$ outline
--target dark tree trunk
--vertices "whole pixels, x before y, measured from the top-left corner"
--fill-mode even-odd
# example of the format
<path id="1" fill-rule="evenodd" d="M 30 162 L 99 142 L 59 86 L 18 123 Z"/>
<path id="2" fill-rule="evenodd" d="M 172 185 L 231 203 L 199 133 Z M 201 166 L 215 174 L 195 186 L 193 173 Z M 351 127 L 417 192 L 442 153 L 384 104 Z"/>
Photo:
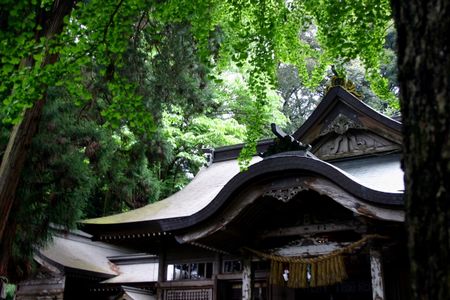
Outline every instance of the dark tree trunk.
<path id="1" fill-rule="evenodd" d="M 445 0 L 421 1 L 409 1 L 391 0 L 398 34 L 398 59 L 400 90 L 400 97 L 404 127 L 404 164 L 406 183 L 406 203 L 413 299 L 446 300 L 450 299 L 450 52 L 450 2 Z"/>
<path id="2" fill-rule="evenodd" d="M 0 253 L 1 253 L 0 260 L 0 276 L 8 276 L 8 271 L 9 264 L 11 257 L 12 251 L 17 225 L 17 221 L 13 218 L 9 218 L 4 233 L 1 244 Z"/>
<path id="3" fill-rule="evenodd" d="M 22 170 L 24 166 L 28 151 L 33 137 L 37 133 L 38 126 L 45 100 L 45 96 L 41 100 L 37 101 L 33 107 L 25 111 L 21 122 L 15 126 L 12 132 L 0 166 L 0 241 L 3 241 L 3 236 L 8 219 L 15 197 L 17 188 Z M 60 33 L 64 25 L 63 18 L 70 13 L 75 1 L 54 1 L 54 6 L 51 12 L 42 12 L 37 21 L 44 30 L 42 35 L 36 34 L 37 40 L 41 36 L 45 36 L 50 39 L 56 34 Z M 48 55 L 44 64 L 53 64 L 58 57 L 54 55 Z"/>
<path id="4" fill-rule="evenodd" d="M 34 106 L 26 111 L 21 122 L 13 128 L 9 140 L 0 168 L 0 239 L 2 240 L 3 236 L 10 212 L 14 202 L 16 190 L 20 179 L 20 175 L 26 159 L 28 150 L 31 144 L 31 141 L 37 130 L 44 103 L 44 100 L 39 100 Z"/>

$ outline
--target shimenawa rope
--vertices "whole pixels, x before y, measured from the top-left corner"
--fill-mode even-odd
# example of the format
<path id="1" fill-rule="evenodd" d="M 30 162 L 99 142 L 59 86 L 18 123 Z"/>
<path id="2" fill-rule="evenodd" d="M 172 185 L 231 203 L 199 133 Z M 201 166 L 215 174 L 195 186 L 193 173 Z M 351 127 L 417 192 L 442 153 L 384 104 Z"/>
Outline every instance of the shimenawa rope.
<path id="1" fill-rule="evenodd" d="M 352 252 L 362 247 L 371 239 L 385 239 L 387 237 L 376 234 L 371 234 L 365 236 L 361 239 L 342 248 L 333 251 L 327 254 L 310 258 L 306 258 L 297 256 L 289 257 L 265 253 L 257 250 L 245 247 L 243 249 L 260 257 L 271 261 L 270 279 L 270 283 L 276 285 L 286 285 L 291 288 L 302 288 L 324 286 L 331 285 L 342 281 L 347 278 L 343 254 Z"/>

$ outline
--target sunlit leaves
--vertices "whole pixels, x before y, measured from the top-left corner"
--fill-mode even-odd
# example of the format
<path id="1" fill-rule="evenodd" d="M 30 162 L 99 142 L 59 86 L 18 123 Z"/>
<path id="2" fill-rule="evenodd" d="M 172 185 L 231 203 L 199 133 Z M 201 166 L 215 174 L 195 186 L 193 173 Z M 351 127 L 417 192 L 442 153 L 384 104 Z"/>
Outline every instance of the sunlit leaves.
<path id="1" fill-rule="evenodd" d="M 389 91 L 386 80 L 382 78 L 380 71 L 380 67 L 384 57 L 384 52 L 383 48 L 388 29 L 391 24 L 391 14 L 389 1 L 366 0 L 356 1 L 341 0 L 323 1 L 310 0 L 305 2 L 309 12 L 313 16 L 318 29 L 317 34 L 320 44 L 322 50 L 327 57 L 331 59 L 330 62 L 336 64 L 344 64 L 354 59 L 359 59 L 363 64 L 366 69 L 367 76 L 371 83 L 374 91 L 382 98 L 391 102 L 395 102 L 395 97 Z"/>
<path id="2" fill-rule="evenodd" d="M 389 1 L 365 0 L 308 0 L 304 1 L 264 0 L 228 0 L 224 1 L 208 0 L 173 0 L 157 2 L 140 0 L 77 1 L 72 14 L 64 19 L 65 25 L 62 33 L 51 37 L 43 35 L 44 25 L 36 21 L 38 15 L 49 13 L 53 7 L 54 1 L 6 1 L 2 8 L 8 16 L 7 25 L 0 33 L 0 95 L 1 99 L 0 112 L 4 122 L 17 122 L 23 110 L 44 96 L 48 86 L 65 86 L 80 105 L 97 97 L 86 85 L 86 73 L 92 72 L 101 76 L 108 93 L 108 101 L 104 102 L 103 116 L 109 125 L 117 127 L 124 125 L 149 133 L 155 129 L 153 115 L 148 109 L 136 83 L 123 78 L 121 71 L 127 65 L 123 58 L 130 44 L 140 44 L 143 30 L 152 30 L 151 38 L 147 40 L 148 62 L 165 56 L 160 52 L 166 28 L 184 25 L 193 37 L 193 54 L 199 57 L 202 64 L 220 71 L 229 66 L 231 62 L 244 70 L 249 90 L 254 98 L 246 113 L 244 122 L 247 127 L 246 147 L 241 160 L 243 167 L 249 160 L 254 146 L 270 120 L 268 92 L 275 83 L 276 67 L 280 62 L 292 64 L 297 68 L 299 77 L 305 86 L 311 87 L 318 84 L 331 64 L 342 66 L 354 59 L 361 61 L 374 91 L 386 100 L 395 103 L 395 98 L 389 91 L 387 83 L 380 72 L 381 61 L 385 59 L 382 48 L 391 17 Z M 50 64 L 44 62 L 52 55 L 58 55 L 59 59 Z M 174 59 L 166 56 L 165 61 L 169 66 L 173 65 Z M 213 78 L 205 69 L 203 76 Z M 163 97 L 160 101 L 165 101 L 171 97 Z M 170 92 L 172 98 L 178 94 Z M 187 37 L 180 34 L 180 39 Z"/>

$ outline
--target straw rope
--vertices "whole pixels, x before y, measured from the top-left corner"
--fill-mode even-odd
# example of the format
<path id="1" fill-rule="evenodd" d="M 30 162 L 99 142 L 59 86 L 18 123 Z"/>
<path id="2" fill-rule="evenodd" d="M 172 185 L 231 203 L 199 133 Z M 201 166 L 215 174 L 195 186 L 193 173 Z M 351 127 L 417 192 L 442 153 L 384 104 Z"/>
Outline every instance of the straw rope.
<path id="1" fill-rule="evenodd" d="M 342 248 L 333 251 L 327 254 L 310 258 L 306 258 L 297 256 L 289 257 L 265 253 L 260 251 L 245 247 L 244 249 L 260 257 L 271 261 L 271 266 L 269 282 L 274 285 L 282 285 L 286 284 L 283 275 L 286 269 L 289 273 L 289 278 L 286 285 L 291 288 L 300 288 L 324 286 L 331 285 L 342 281 L 347 278 L 343 254 L 352 252 L 362 247 L 371 239 L 385 239 L 387 237 L 376 234 L 371 234 L 365 236 L 361 239 Z M 308 267 L 311 278 L 307 279 Z"/>

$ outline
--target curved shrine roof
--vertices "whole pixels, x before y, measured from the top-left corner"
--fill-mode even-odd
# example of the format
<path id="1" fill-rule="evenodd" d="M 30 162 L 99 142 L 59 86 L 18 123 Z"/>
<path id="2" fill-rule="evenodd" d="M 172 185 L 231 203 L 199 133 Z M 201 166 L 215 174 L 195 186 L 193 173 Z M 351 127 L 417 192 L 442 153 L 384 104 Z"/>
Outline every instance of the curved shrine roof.
<path id="1" fill-rule="evenodd" d="M 394 183 L 400 183 L 404 175 L 399 168 L 399 155 L 380 157 L 366 158 L 362 160 L 370 162 L 360 167 L 357 161 L 344 161 L 331 164 L 304 153 L 292 152 L 286 152 L 263 159 L 254 158 L 253 163 L 246 172 L 239 172 L 237 160 L 233 160 L 216 163 L 203 169 L 190 184 L 180 191 L 166 199 L 129 212 L 101 218 L 87 220 L 83 221 L 86 231 L 114 231 L 118 226 L 125 225 L 141 228 L 145 225 L 156 224 L 157 231 L 169 231 L 185 228 L 196 224 L 208 218 L 220 209 L 228 199 L 232 198 L 242 189 L 269 176 L 279 178 L 295 174 L 305 174 L 309 176 L 321 178 L 337 186 L 361 201 L 372 205 L 397 209 L 403 207 L 403 194 Z M 379 177 L 374 174 L 384 174 L 383 180 L 374 180 Z"/>
<path id="2" fill-rule="evenodd" d="M 378 113 L 340 87 L 335 87 L 330 90 L 312 115 L 299 130 L 294 133 L 293 137 L 313 146 L 312 151 L 330 162 L 319 159 L 309 152 L 284 152 L 262 159 L 255 156 L 247 172 L 240 172 L 236 157 L 243 145 L 229 146 L 212 152 L 214 163 L 202 169 L 188 185 L 180 191 L 165 199 L 131 211 L 110 216 L 82 221 L 85 230 L 98 235 L 113 236 L 120 232 L 126 235 L 131 232 L 139 234 L 160 233 L 187 228 L 211 217 L 246 188 L 271 178 L 278 179 L 302 175 L 317 179 L 313 188 L 320 193 L 331 193 L 329 189 L 333 189 L 334 193 L 343 193 L 352 197 L 354 207 L 366 203 L 376 207 L 382 207 L 398 211 L 403 208 L 403 173 L 400 167 L 400 158 L 399 151 L 401 143 L 401 123 Z M 259 144 L 259 151 L 273 144 L 273 141 L 265 140 Z M 328 152 L 332 155 L 322 155 Z"/>
<path id="3" fill-rule="evenodd" d="M 211 164 L 210 166 L 202 168 L 199 172 L 189 184 L 181 190 L 165 199 L 145 206 L 141 208 L 126 212 L 105 217 L 85 220 L 82 222 L 85 224 L 98 224 L 125 223 L 184 217 L 191 216 L 206 207 L 218 194 L 229 180 L 239 173 L 239 168 L 237 160 L 229 160 Z M 252 159 L 252 164 L 262 160 L 258 156 Z"/>

